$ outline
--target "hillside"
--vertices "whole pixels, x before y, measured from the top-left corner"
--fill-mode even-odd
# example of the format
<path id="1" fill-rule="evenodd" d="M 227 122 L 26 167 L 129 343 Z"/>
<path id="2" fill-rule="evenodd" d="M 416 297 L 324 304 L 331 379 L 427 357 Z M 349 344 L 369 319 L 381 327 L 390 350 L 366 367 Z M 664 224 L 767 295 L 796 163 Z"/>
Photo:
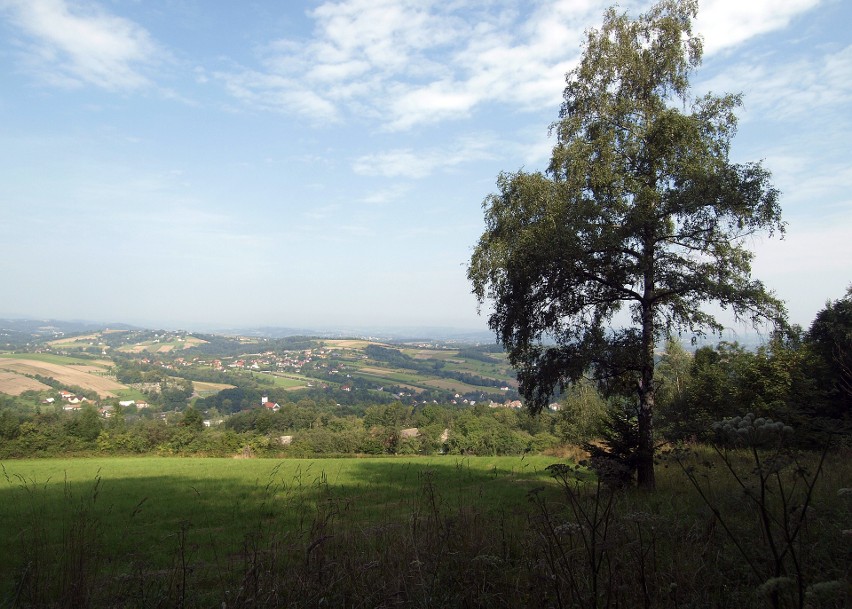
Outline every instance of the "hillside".
<path id="1" fill-rule="evenodd" d="M 249 386 L 315 394 L 319 392 L 346 402 L 384 402 L 395 399 L 413 403 L 426 400 L 447 403 L 517 400 L 516 380 L 503 354 L 493 348 L 435 341 L 391 342 L 354 338 L 228 336 L 145 329 L 61 325 L 34 322 L 15 326 L 15 344 L 6 344 L 0 355 L 0 393 L 16 396 L 28 391 L 41 393 L 67 386 L 91 392 L 99 399 L 136 397 L 179 379 L 193 383 L 191 391 L 195 397 L 212 395 L 224 389 Z"/>

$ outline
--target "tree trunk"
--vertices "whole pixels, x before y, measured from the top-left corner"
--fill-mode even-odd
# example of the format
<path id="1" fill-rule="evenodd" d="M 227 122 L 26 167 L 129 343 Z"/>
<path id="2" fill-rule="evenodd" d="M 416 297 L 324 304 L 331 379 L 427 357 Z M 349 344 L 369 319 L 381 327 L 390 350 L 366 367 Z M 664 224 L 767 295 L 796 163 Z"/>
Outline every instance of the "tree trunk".
<path id="1" fill-rule="evenodd" d="M 653 422 L 653 412 L 655 400 L 654 375 L 654 325 L 653 310 L 651 306 L 643 303 L 642 326 L 642 334 L 641 373 L 638 390 L 639 396 L 638 429 L 637 467 L 638 484 L 640 488 L 651 490 L 655 489 Z"/>
<path id="2" fill-rule="evenodd" d="M 653 415 L 654 397 L 653 390 L 648 392 L 640 391 L 640 401 L 638 419 L 638 437 L 637 463 L 638 487 L 651 490 L 655 488 L 654 453 L 653 432 Z"/>

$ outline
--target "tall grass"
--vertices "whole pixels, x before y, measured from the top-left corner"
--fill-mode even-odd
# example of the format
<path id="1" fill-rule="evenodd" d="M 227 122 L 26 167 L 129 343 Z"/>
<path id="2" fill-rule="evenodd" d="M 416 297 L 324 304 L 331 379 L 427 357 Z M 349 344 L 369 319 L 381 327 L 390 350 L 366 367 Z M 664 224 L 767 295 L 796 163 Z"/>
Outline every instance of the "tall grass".
<path id="1" fill-rule="evenodd" d="M 584 470 L 565 463 L 546 469 L 548 458 L 431 459 L 364 459 L 271 462 L 204 459 L 103 460 L 99 471 L 91 461 L 53 462 L 53 469 L 67 465 L 72 471 L 55 481 L 44 479 L 47 462 L 6 464 L 6 488 L 0 489 L 0 520 L 4 536 L 1 607 L 591 607 L 726 607 L 797 606 L 795 596 L 770 594 L 720 524 L 719 513 L 746 544 L 763 544 L 759 517 L 744 507 L 743 492 L 714 451 L 699 446 L 688 456 L 715 503 L 709 508 L 675 460 L 660 463 L 657 493 L 610 489 Z M 807 548 L 803 605 L 811 607 L 847 607 L 849 602 L 850 514 L 850 455 L 837 452 L 827 455 L 812 493 L 811 508 L 802 532 Z M 810 455 L 801 463 L 814 469 L 819 457 Z"/>

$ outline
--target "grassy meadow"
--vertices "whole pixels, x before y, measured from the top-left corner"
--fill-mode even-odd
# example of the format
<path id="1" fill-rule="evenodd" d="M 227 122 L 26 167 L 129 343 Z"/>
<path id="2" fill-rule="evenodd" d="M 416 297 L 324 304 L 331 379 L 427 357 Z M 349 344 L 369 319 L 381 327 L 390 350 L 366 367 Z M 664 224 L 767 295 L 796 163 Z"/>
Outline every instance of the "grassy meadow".
<path id="1" fill-rule="evenodd" d="M 275 387 L 287 389 L 292 389 L 303 388 L 309 384 L 316 382 L 316 379 L 292 374 L 284 375 L 277 373 L 267 373 L 257 372 L 253 374 L 259 378 L 272 382 Z"/>
<path id="2" fill-rule="evenodd" d="M 847 607 L 849 592 L 852 464 L 848 452 L 830 454 L 822 465 L 813 453 L 774 468 L 764 480 L 755 474 L 753 455 L 745 452 L 722 456 L 700 446 L 695 452 L 661 458 L 656 493 L 606 487 L 589 472 L 554 457 L 408 457 L 293 460 L 174 458 L 51 459 L 4 462 L 0 487 L 0 607 L 523 607 Z M 769 518 L 773 549 L 760 521 Z"/>
<path id="3" fill-rule="evenodd" d="M 144 564 L 145 573 L 162 573 L 170 570 L 183 542 L 192 547 L 192 559 L 211 571 L 200 579 L 199 585 L 241 551 L 248 538 L 269 535 L 252 543 L 270 543 L 274 538 L 305 542 L 320 520 L 331 518 L 348 532 L 376 527 L 396 527 L 408 521 L 416 508 L 425 482 L 439 489 L 441 509 L 456 511 L 476 506 L 491 520 L 498 513 L 523 513 L 530 488 L 553 483 L 544 469 L 554 458 L 536 457 L 452 458 L 384 458 L 293 460 L 178 458 L 44 459 L 3 462 L 0 483 L 0 548 L 6 548 L 0 555 L 0 607 L 17 606 L 12 600 L 20 601 L 20 577 L 32 577 L 29 586 L 51 588 L 43 579 L 57 580 L 63 557 L 98 551 L 98 558 L 124 575 L 136 564 Z"/>

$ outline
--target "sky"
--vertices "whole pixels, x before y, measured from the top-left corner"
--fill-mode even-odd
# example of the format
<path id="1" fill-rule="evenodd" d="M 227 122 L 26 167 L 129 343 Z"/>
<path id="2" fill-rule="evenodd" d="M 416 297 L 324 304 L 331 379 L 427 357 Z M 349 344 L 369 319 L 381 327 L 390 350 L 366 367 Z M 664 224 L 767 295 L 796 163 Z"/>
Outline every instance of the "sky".
<path id="1" fill-rule="evenodd" d="M 599 26 L 609 1 L 587 0 L 244 0 L 0 0 L 0 316 L 135 323 L 149 327 L 434 327 L 487 329 L 487 308 L 480 315 L 466 275 L 468 261 L 484 226 L 482 205 L 501 171 L 545 170 L 554 141 L 548 128 L 558 116 L 566 75 L 579 60 L 586 29 Z M 692 77 L 693 94 L 743 92 L 744 102 L 731 156 L 736 163 L 763 160 L 780 192 L 787 230 L 784 240 L 755 238 L 753 273 L 787 303 L 791 321 L 807 327 L 827 300 L 841 298 L 852 281 L 852 19 L 852 2 L 839 0 L 703 0 L 695 26 L 704 38 L 704 62 Z M 623 1 L 619 7 L 634 16 L 650 8 L 651 2 Z"/>

